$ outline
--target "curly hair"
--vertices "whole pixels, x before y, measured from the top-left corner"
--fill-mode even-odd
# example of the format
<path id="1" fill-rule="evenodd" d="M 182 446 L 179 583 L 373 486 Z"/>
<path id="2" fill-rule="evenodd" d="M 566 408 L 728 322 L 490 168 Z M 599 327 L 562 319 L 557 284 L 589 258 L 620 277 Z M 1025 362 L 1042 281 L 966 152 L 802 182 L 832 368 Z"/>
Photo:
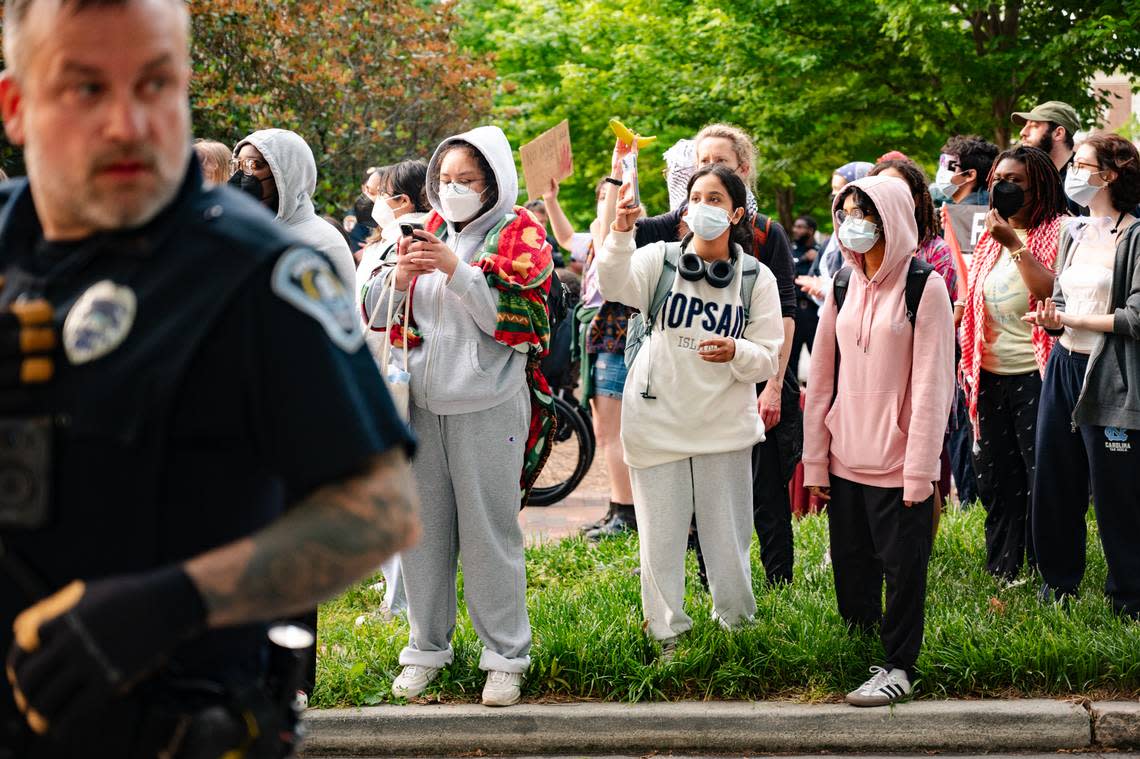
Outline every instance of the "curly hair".
<path id="1" fill-rule="evenodd" d="M 698 150 L 701 142 L 707 138 L 718 138 L 725 139 L 732 143 L 732 149 L 737 158 L 739 164 L 748 167 L 744 180 L 746 187 L 750 187 L 754 184 L 756 177 L 756 149 L 752 138 L 742 129 L 733 125 L 722 123 L 715 123 L 704 126 L 695 137 L 694 146 L 694 151 Z"/>
<path id="2" fill-rule="evenodd" d="M 957 156 L 959 163 L 960 171 L 972 170 L 976 170 L 976 188 L 980 187 L 985 178 L 989 175 L 999 150 L 997 146 L 976 135 L 957 135 L 950 138 L 942 148 L 940 152 L 944 154 Z"/>
<path id="3" fill-rule="evenodd" d="M 928 179 L 924 171 L 910 159 L 894 159 L 880 162 L 869 173 L 869 177 L 881 174 L 888 169 L 893 169 L 901 174 L 908 186 L 914 200 L 916 221 L 918 233 L 918 243 L 920 247 L 941 233 L 941 225 L 934 208 L 933 200 L 928 188 Z"/>
<path id="4" fill-rule="evenodd" d="M 1028 228 L 1033 229 L 1057 216 L 1067 214 L 1066 196 L 1063 191 L 1060 175 L 1049 154 L 1037 148 L 1022 145 L 1004 151 L 997 156 L 987 178 L 987 185 L 992 191 L 996 169 L 1006 159 L 1017 161 L 1025 167 L 1030 189 L 1032 194 L 1027 222 Z"/>
<path id="5" fill-rule="evenodd" d="M 1095 134 L 1085 139 L 1081 145 L 1090 145 L 1096 150 L 1097 164 L 1102 171 L 1111 170 L 1117 174 L 1117 178 L 1108 185 L 1113 206 L 1117 211 L 1126 212 L 1135 208 L 1140 201 L 1140 153 L 1129 140 L 1114 134 Z"/>

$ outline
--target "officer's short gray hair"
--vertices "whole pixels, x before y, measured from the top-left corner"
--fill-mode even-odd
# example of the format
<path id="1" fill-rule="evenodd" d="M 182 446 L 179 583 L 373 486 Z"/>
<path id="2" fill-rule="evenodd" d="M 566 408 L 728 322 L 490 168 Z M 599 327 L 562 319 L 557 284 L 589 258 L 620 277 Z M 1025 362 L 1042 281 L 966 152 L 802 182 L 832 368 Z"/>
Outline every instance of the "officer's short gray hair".
<path id="1" fill-rule="evenodd" d="M 133 0 L 4 0 L 3 33 L 3 48 L 5 64 L 8 69 L 18 73 L 20 69 L 20 48 L 18 43 L 22 24 L 32 6 L 39 2 L 52 2 L 58 10 L 77 13 L 90 8 L 124 6 Z M 187 6 L 184 0 L 171 0 L 185 11 Z"/>

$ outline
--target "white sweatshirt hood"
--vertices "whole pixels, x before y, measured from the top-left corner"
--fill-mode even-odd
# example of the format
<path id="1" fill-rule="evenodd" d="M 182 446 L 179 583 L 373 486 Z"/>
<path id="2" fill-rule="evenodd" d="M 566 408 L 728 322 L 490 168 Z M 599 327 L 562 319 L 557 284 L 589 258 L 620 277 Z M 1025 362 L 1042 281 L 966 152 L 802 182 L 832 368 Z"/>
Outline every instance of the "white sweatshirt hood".
<path id="1" fill-rule="evenodd" d="M 469 143 L 486 159 L 494 176 L 488 178 L 489 183 L 494 183 L 498 189 L 498 202 L 491 208 L 484 211 L 467 223 L 463 229 L 464 239 L 481 238 L 508 213 L 512 210 L 517 201 L 518 191 L 518 178 L 511 147 L 503 131 L 495 126 L 482 126 L 443 141 L 436 149 L 429 163 L 427 174 L 427 197 L 432 208 L 441 213 L 439 193 L 439 167 L 443 156 L 451 145 L 460 141 Z M 448 221 L 449 235 L 455 235 L 454 225 Z"/>

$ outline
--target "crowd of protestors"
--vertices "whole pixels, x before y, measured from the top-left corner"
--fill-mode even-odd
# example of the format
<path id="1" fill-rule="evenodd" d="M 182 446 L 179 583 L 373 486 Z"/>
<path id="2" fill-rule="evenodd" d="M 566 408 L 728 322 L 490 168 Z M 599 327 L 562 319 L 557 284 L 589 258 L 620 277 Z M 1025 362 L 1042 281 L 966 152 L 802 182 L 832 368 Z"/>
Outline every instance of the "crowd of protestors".
<path id="1" fill-rule="evenodd" d="M 1053 100 L 1012 115 L 1022 142 L 1005 151 L 975 135 L 952 135 L 941 149 L 933 182 L 915 160 L 891 150 L 875 162 L 849 161 L 831 175 L 832 236 L 810 215 L 798 215 L 790 233 L 757 209 L 756 149 L 749 134 L 729 124 L 711 124 L 665 153 L 670 207 L 650 216 L 622 170 L 631 147 L 617 141 L 608 174 L 596 183 L 596 215 L 588 230 L 576 231 L 559 204 L 557 182 L 521 208 L 512 147 L 498 127 L 483 127 L 443 140 L 432 157 L 367 168 L 343 229 L 315 214 L 316 165 L 302 137 L 279 128 L 255 132 L 232 148 L 204 140 L 194 143 L 208 184 L 228 184 L 258 200 L 304 243 L 321 250 L 355 291 L 368 342 L 390 387 L 406 386 L 408 422 L 419 440 L 414 466 L 422 505 L 423 539 L 384 566 L 382 616 L 407 615 L 410 633 L 391 692 L 418 697 L 450 662 L 457 610 L 456 565 L 462 555 L 466 606 L 481 642 L 485 705 L 517 703 L 531 648 L 519 503 L 548 451 L 552 391 L 537 362 L 550 346 L 546 297 L 556 276 L 580 291 L 577 394 L 588 405 L 609 477 L 610 508 L 586 533 L 591 540 L 637 531 L 644 628 L 667 662 L 693 621 L 684 608 L 686 547 L 696 548 L 714 619 L 728 630 L 747 624 L 757 612 L 748 549 L 754 529 L 769 585 L 794 581 L 789 483 L 802 457 L 803 483 L 827 509 L 838 612 L 851 629 L 878 632 L 886 657 L 846 700 L 861 707 L 890 704 L 913 693 L 923 634 L 928 564 L 940 512 L 955 492 L 963 509 L 979 501 L 985 512 L 986 569 L 1002 584 L 1039 576 L 1041 600 L 1062 603 L 1076 596 L 1085 569 L 1085 518 L 1090 492 L 1109 569 L 1105 592 L 1118 612 L 1140 618 L 1140 514 L 1122 494 L 1140 492 L 1140 192 L 1140 156 L 1132 142 L 1108 133 L 1079 137 L 1080 122 L 1071 106 Z M 949 227 L 949 207 L 975 207 L 985 230 L 965 253 Z"/>

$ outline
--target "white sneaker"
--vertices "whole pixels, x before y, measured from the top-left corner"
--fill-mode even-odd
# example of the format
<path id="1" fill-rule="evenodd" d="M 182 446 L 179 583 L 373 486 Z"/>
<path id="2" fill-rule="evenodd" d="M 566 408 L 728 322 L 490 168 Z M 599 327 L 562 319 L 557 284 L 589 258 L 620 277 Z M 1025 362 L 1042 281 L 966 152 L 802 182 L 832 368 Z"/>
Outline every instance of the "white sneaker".
<path id="1" fill-rule="evenodd" d="M 881 667 L 870 667 L 872 677 L 855 690 L 846 695 L 846 703 L 856 706 L 867 707 L 881 706 L 892 704 L 912 694 L 912 687 L 904 670 L 895 669 L 888 671 Z"/>
<path id="2" fill-rule="evenodd" d="M 439 674 L 441 668 L 430 667 L 419 665 L 406 665 L 394 680 L 391 688 L 393 696 L 405 698 L 415 698 L 422 694 L 425 689 Z"/>
<path id="3" fill-rule="evenodd" d="M 508 706 L 518 703 L 521 693 L 522 674 L 492 670 L 488 672 L 482 694 L 482 704 L 488 706 Z"/>

